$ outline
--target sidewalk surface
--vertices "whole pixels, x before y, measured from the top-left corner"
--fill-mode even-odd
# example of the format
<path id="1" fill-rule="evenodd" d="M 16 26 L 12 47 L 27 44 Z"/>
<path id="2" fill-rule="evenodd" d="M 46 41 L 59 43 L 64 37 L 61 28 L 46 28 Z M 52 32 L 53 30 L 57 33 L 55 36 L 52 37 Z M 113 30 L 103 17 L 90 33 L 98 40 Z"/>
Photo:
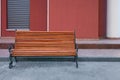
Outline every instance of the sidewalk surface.
<path id="1" fill-rule="evenodd" d="M 14 67 L 11 69 L 8 68 L 8 62 L 0 62 L 0 80 L 120 80 L 120 62 L 79 62 L 78 64 L 79 66 L 78 70 L 75 66 L 75 63 L 71 62 L 18 62 L 15 67 Z"/>

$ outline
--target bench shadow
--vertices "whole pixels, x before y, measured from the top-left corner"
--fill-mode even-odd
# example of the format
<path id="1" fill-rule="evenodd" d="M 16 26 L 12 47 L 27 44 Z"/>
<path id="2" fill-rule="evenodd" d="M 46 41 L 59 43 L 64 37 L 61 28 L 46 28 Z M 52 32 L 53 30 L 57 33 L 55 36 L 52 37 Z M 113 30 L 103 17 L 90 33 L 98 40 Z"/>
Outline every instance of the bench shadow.
<path id="1" fill-rule="evenodd" d="M 26 57 L 17 57 L 17 60 L 18 62 L 14 64 L 13 68 L 27 68 L 40 67 L 38 68 L 47 67 L 45 68 L 50 67 L 48 68 L 53 67 L 59 67 L 57 68 L 62 67 L 67 67 L 71 66 L 77 68 L 75 67 L 76 65 L 74 61 L 74 58 L 72 57 L 53 57 L 55 58 L 51 57 L 28 57 L 30 58 Z"/>

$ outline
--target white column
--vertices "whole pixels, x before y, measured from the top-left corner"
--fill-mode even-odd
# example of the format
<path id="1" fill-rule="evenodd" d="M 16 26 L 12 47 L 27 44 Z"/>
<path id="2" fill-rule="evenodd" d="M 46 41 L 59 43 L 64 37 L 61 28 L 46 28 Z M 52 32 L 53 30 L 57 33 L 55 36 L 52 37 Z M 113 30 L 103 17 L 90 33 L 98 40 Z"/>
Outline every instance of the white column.
<path id="1" fill-rule="evenodd" d="M 1 0 L 0 1 L 0 38 L 1 36 Z"/>
<path id="2" fill-rule="evenodd" d="M 120 38 L 120 0 L 107 0 L 107 37 L 110 38 Z"/>

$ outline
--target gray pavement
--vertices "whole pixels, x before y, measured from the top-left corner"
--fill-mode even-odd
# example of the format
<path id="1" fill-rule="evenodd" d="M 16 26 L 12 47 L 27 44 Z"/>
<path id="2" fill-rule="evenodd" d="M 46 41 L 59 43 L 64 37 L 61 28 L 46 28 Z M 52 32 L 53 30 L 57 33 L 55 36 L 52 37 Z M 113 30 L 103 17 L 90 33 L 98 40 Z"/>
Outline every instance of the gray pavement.
<path id="1" fill-rule="evenodd" d="M 79 49 L 78 55 L 80 60 L 79 59 L 78 65 L 79 63 L 79 67 L 78 70 L 75 66 L 75 62 L 69 61 L 19 61 L 16 63 L 14 63 L 14 67 L 11 69 L 8 68 L 8 63 L 10 62 L 6 61 L 0 60 L 0 80 L 120 80 L 120 49 Z M 3 58 L 8 58 L 9 54 L 7 49 L 0 49 L 0 59 Z M 99 61 L 97 61 L 100 57 L 101 59 L 105 58 L 109 58 L 112 59 L 109 61 L 110 60 L 103 61 L 105 60 Z M 92 60 L 90 61 L 89 59 L 85 61 L 84 60 L 82 61 L 83 58 L 92 58 L 90 59 L 96 58 L 97 60 Z M 112 58 L 118 59 L 118 61 L 113 61 Z"/>
<path id="2" fill-rule="evenodd" d="M 75 66 L 75 63 L 71 62 L 18 62 L 14 68 L 10 69 L 8 69 L 8 62 L 0 62 L 0 80 L 120 80 L 120 62 L 79 62 L 79 66 L 78 70 Z"/>

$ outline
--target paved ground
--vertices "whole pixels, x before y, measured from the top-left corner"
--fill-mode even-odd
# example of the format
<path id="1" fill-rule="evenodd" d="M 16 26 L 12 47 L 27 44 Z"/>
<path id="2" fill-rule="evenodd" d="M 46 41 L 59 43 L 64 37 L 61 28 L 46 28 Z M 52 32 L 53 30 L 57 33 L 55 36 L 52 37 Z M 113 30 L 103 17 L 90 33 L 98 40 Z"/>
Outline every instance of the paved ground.
<path id="1" fill-rule="evenodd" d="M 77 70 L 74 63 L 72 62 L 18 62 L 14 68 L 12 69 L 8 69 L 8 62 L 0 62 L 0 80 L 120 80 L 120 62 L 79 62 L 79 67 Z"/>

